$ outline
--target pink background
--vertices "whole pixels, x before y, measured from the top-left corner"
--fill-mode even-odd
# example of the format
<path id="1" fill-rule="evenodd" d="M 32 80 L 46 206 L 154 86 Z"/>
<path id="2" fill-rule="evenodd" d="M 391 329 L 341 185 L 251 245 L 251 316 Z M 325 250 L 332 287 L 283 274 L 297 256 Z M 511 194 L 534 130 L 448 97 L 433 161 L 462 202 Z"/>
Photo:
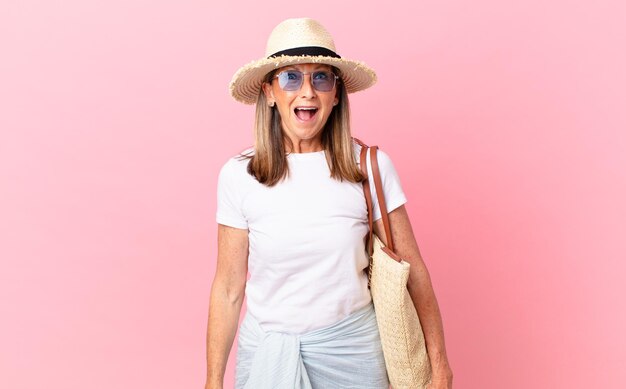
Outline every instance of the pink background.
<path id="1" fill-rule="evenodd" d="M 409 199 L 407 206 L 443 312 L 449 358 L 455 374 L 455 388 L 622 388 L 626 386 L 625 288 L 626 252 L 626 37 L 625 8 L 623 1 L 402 1 L 377 3 L 321 1 L 302 4 L 289 1 L 236 3 L 197 1 L 19 1 L 0 3 L 0 312 L 0 388 L 201 388 L 204 382 L 206 317 L 216 254 L 215 196 L 217 173 L 227 158 L 252 143 L 253 108 L 236 103 L 228 96 L 227 85 L 237 67 L 263 55 L 267 33 L 283 18 L 301 16 L 317 17 L 334 34 L 340 55 L 362 60 L 377 70 L 380 82 L 369 91 L 352 95 L 354 135 L 390 153 Z M 232 363 L 228 368 L 227 387 L 232 385 Z"/>

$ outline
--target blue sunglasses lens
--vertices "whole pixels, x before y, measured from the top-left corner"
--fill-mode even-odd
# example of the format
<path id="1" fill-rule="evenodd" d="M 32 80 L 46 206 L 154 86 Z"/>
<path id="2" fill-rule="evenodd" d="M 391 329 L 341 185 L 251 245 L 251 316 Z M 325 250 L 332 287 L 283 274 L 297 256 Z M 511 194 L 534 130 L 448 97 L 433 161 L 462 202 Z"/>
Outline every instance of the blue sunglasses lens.
<path id="1" fill-rule="evenodd" d="M 298 91 L 302 85 L 304 77 L 304 73 L 296 70 L 288 70 L 280 73 L 276 76 L 279 82 L 279 86 L 286 91 Z M 316 71 L 311 74 L 311 77 L 313 86 L 317 91 L 326 92 L 330 91 L 334 88 L 336 76 L 332 73 L 327 71 Z"/>

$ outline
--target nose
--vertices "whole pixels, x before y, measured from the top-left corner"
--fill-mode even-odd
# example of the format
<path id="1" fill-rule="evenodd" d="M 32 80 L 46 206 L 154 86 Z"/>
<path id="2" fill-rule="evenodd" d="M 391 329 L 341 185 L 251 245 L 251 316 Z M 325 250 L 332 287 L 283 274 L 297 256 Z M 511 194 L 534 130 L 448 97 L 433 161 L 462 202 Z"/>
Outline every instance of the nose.
<path id="1" fill-rule="evenodd" d="M 305 98 L 310 98 L 316 96 L 316 92 L 312 84 L 312 81 L 311 74 L 304 74 L 304 76 L 300 91 L 301 96 Z"/>

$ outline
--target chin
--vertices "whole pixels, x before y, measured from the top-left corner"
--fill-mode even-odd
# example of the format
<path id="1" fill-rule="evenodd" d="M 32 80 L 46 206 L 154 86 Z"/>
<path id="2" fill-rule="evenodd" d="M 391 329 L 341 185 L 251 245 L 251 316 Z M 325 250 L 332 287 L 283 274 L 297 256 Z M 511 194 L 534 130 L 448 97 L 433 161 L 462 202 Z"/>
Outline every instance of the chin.
<path id="1" fill-rule="evenodd" d="M 322 132 L 323 128 L 322 126 L 321 128 L 314 130 L 307 130 L 299 132 L 298 135 L 303 139 L 310 139 L 315 137 Z"/>
<path id="2" fill-rule="evenodd" d="M 312 128 L 308 126 L 305 128 L 299 127 L 301 126 L 296 126 L 292 127 L 293 129 L 293 133 L 302 139 L 309 139 L 314 137 L 320 133 L 323 129 L 323 125 L 319 126 L 316 126 Z"/>

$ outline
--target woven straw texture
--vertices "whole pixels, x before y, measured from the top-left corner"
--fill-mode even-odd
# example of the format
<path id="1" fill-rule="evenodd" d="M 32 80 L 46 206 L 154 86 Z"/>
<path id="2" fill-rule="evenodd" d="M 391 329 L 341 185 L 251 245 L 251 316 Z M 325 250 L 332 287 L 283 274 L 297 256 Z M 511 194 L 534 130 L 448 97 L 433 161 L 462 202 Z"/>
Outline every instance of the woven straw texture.
<path id="1" fill-rule="evenodd" d="M 386 366 L 390 382 L 394 389 L 424 389 L 431 379 L 431 368 L 425 345 L 423 333 L 416 310 L 407 289 L 410 264 L 404 261 L 400 262 L 395 260 L 382 250 L 383 245 L 379 238 L 374 234 L 373 250 L 370 272 L 371 281 L 370 286 L 375 309 Z"/>
<path id="2" fill-rule="evenodd" d="M 263 59 L 251 62 L 245 65 L 237 71 L 233 77 L 229 86 L 230 93 L 234 99 L 245 104 L 255 104 L 260 92 L 264 76 L 271 71 L 289 65 L 308 63 L 316 63 L 325 64 L 337 67 L 341 72 L 342 76 L 342 80 L 346 88 L 347 93 L 354 93 L 368 88 L 374 84 L 377 80 L 375 72 L 370 68 L 365 63 L 358 61 L 320 56 L 280 56 L 275 58 Z"/>
<path id="3" fill-rule="evenodd" d="M 336 52 L 334 41 L 330 33 L 317 21 L 310 18 L 292 18 L 284 21 L 279 24 L 272 30 L 266 46 L 265 57 L 268 57 L 273 54 L 283 50 L 296 47 L 311 46 L 323 47 Z"/>
<path id="4" fill-rule="evenodd" d="M 252 104 L 256 103 L 265 75 L 272 71 L 285 66 L 306 63 L 314 63 L 325 64 L 337 67 L 340 71 L 342 80 L 348 94 L 366 89 L 375 84 L 377 77 L 374 71 L 363 62 L 349 59 L 324 56 L 296 55 L 282 55 L 275 57 L 267 58 L 275 53 L 289 49 L 312 46 L 326 48 L 336 53 L 334 41 L 330 33 L 318 22 L 309 18 L 294 18 L 285 20 L 275 27 L 269 37 L 266 47 L 265 57 L 248 63 L 237 70 L 230 82 L 229 89 L 232 96 L 235 100 L 247 104 Z"/>

